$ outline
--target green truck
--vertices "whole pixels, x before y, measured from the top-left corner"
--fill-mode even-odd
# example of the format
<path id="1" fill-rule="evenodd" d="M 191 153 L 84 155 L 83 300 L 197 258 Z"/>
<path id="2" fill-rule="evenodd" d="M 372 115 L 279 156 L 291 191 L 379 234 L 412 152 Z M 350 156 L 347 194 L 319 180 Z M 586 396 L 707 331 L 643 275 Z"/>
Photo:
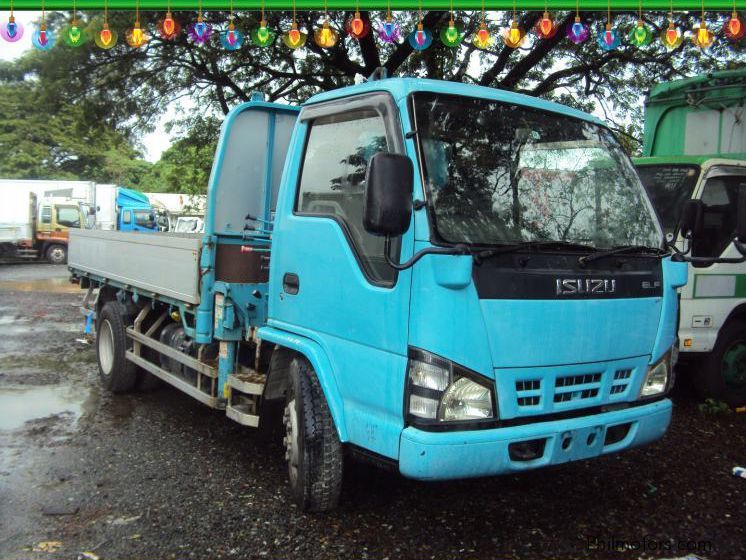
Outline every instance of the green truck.
<path id="1" fill-rule="evenodd" d="M 727 259 L 741 257 L 732 241 L 736 223 L 738 190 L 746 187 L 746 67 L 738 70 L 727 70 L 661 84 L 652 89 L 646 101 L 643 155 L 634 162 L 668 239 L 682 251 L 689 250 L 692 257 Z M 746 403 L 746 264 L 694 262 L 690 264 L 688 283 L 680 291 L 679 349 L 681 362 L 689 362 L 694 384 L 701 396 L 715 398 L 736 406 Z M 682 209 L 688 200 L 698 200 L 702 203 L 695 241 L 691 243 L 681 235 L 678 225 Z"/>

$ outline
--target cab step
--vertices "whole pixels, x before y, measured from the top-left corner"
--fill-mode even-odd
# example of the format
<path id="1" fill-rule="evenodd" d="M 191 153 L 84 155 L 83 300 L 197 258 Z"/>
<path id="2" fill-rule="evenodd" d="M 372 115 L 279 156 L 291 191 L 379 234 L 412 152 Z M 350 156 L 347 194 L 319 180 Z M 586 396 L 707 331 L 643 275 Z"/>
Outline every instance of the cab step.
<path id="1" fill-rule="evenodd" d="M 263 393 L 267 376 L 246 368 L 242 368 L 238 373 L 229 375 L 227 383 L 230 388 L 229 398 L 226 408 L 227 417 L 243 425 L 254 427 L 259 427 L 258 399 Z"/>

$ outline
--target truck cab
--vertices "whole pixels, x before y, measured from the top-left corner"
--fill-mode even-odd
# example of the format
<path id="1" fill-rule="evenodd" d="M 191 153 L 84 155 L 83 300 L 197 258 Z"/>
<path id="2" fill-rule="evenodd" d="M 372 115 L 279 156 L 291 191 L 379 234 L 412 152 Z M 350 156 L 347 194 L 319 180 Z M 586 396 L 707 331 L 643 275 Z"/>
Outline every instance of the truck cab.
<path id="1" fill-rule="evenodd" d="M 720 72 L 659 85 L 650 92 L 646 105 L 643 157 L 633 160 L 667 237 L 681 251 L 689 250 L 694 260 L 689 267 L 687 285 L 680 290 L 679 348 L 682 362 L 692 364 L 688 369 L 701 396 L 714 398 L 736 406 L 746 402 L 746 263 L 722 262 L 742 257 L 732 239 L 737 225 L 739 191 L 746 188 L 746 127 L 741 116 L 746 95 L 746 70 Z M 683 238 L 678 226 L 683 207 L 691 200 L 701 201 L 703 210 L 696 237 L 691 243 Z"/>
<path id="2" fill-rule="evenodd" d="M 149 201 L 147 196 L 140 192 L 124 187 L 119 187 L 116 192 L 117 228 L 120 231 L 135 231 L 154 232 L 160 229 L 156 219 L 155 211 Z"/>
<path id="3" fill-rule="evenodd" d="M 64 198 L 42 198 L 38 204 L 38 210 L 36 220 L 36 243 L 40 252 L 50 263 L 57 264 L 66 263 L 70 228 L 85 228 L 88 217 L 83 206 L 77 201 Z"/>

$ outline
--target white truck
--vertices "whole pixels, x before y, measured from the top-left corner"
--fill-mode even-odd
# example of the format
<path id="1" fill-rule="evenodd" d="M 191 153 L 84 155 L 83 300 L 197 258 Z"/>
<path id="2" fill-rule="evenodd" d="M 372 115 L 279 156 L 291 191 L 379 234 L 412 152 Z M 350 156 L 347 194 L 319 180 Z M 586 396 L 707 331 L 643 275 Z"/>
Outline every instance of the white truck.
<path id="1" fill-rule="evenodd" d="M 654 206 L 664 231 L 680 251 L 688 250 L 695 261 L 689 265 L 688 282 L 680 291 L 679 346 L 680 358 L 701 396 L 715 398 L 736 407 L 746 403 L 746 263 L 739 263 L 741 254 L 732 240 L 738 209 L 739 190 L 746 189 L 746 69 L 720 72 L 662 84 L 652 90 L 646 103 L 644 157 L 634 159 L 636 168 Z M 698 201 L 697 234 L 693 243 L 684 239 L 678 226 L 682 210 L 691 201 Z"/>

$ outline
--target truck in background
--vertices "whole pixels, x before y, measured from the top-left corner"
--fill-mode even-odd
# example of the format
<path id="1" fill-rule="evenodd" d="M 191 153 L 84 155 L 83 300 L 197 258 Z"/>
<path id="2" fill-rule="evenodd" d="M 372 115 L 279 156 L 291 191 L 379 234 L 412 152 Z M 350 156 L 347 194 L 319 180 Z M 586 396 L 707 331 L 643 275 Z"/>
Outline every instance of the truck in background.
<path id="1" fill-rule="evenodd" d="M 643 156 L 633 161 L 669 240 L 681 250 L 688 249 L 694 259 L 689 268 L 687 285 L 680 290 L 679 348 L 681 361 L 692 365 L 686 369 L 701 396 L 715 398 L 735 406 L 746 403 L 746 264 L 735 262 L 741 255 L 732 237 L 737 225 L 739 190 L 746 188 L 746 69 L 723 71 L 661 84 L 652 89 L 646 101 L 645 112 Z M 683 209 L 690 200 L 700 201 L 693 243 L 685 240 L 678 226 Z"/>
<path id="2" fill-rule="evenodd" d="M 13 258 L 36 259 L 43 258 L 53 264 L 63 264 L 67 261 L 69 230 L 84 227 L 88 215 L 86 207 L 80 201 L 59 197 L 38 199 L 34 193 L 23 189 L 9 189 L 3 193 L 3 202 L 0 206 L 0 256 Z"/>
<path id="3" fill-rule="evenodd" d="M 195 233 L 204 231 L 201 227 L 204 223 L 206 196 L 202 195 L 193 195 L 182 193 L 174 193 L 146 192 L 145 194 L 156 212 L 157 220 L 162 231 L 190 232 Z"/>
<path id="4" fill-rule="evenodd" d="M 627 155 L 606 126 L 592 115 L 532 97 L 468 84 L 393 77 L 319 94 L 300 107 L 253 101 L 233 109 L 223 125 L 210 180 L 204 236 L 166 233 L 156 236 L 83 230 L 74 233 L 69 267 L 74 281 L 88 291 L 83 303 L 95 312 L 97 357 L 102 385 L 114 392 L 128 391 L 159 378 L 245 426 L 263 427 L 282 420 L 290 491 L 302 510 L 330 510 L 339 499 L 345 457 L 357 455 L 416 479 L 438 480 L 512 473 L 617 452 L 656 441 L 670 423 L 679 288 L 686 282 L 687 264 L 672 260 L 651 205 Z"/>
<path id="5" fill-rule="evenodd" d="M 148 232 L 159 231 L 154 210 L 147 196 L 141 192 L 121 186 L 105 184 L 96 185 L 94 206 L 95 214 L 95 229 L 106 230 L 131 231 L 143 231 Z"/>

